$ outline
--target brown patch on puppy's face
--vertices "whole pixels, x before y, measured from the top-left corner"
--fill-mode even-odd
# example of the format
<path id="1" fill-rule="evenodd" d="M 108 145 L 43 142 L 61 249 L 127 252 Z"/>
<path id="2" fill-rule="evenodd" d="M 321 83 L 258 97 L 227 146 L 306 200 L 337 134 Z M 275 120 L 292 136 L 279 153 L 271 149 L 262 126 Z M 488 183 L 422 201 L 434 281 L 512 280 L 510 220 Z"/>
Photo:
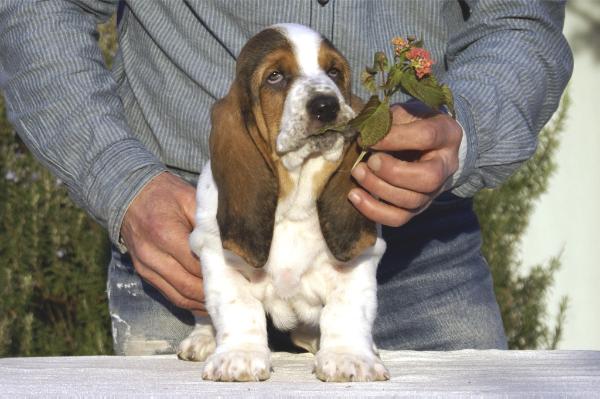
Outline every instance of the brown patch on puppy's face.
<path id="1" fill-rule="evenodd" d="M 246 110 L 244 114 L 248 124 L 253 124 L 265 148 L 264 155 L 269 158 L 269 162 L 279 182 L 278 197 L 285 196 L 291 188 L 291 183 L 287 171 L 280 163 L 275 148 L 275 143 L 281 127 L 281 122 L 284 105 L 291 85 L 300 72 L 291 45 L 285 36 L 278 29 L 266 29 L 251 39 L 244 47 L 238 59 L 238 64 L 236 82 L 247 94 L 243 106 Z"/>
<path id="2" fill-rule="evenodd" d="M 318 61 L 321 68 L 338 87 L 340 91 L 349 104 L 351 101 L 351 73 L 348 62 L 342 54 L 333 46 L 329 40 L 324 39 L 319 50 Z"/>
<path id="3" fill-rule="evenodd" d="M 255 112 L 262 112 L 265 123 L 267 137 L 265 137 L 271 144 L 274 150 L 276 139 L 281 127 L 281 120 L 284 106 L 290 86 L 299 73 L 298 66 L 294 57 L 291 50 L 279 50 L 267 56 L 263 63 L 257 70 L 253 78 L 253 85 L 258 93 L 260 107 L 256 106 Z"/>
<path id="4" fill-rule="evenodd" d="M 292 183 L 287 170 L 283 167 L 275 150 L 276 140 L 281 128 L 281 121 L 285 103 L 290 86 L 299 73 L 296 61 L 290 49 L 282 49 L 274 52 L 266 57 L 263 64 L 255 71 L 253 78 L 253 88 L 257 94 L 259 102 L 254 105 L 254 116 L 263 121 L 260 131 L 264 138 L 269 143 L 270 154 L 274 161 L 279 184 L 278 198 L 285 197 L 292 189 Z"/>
<path id="5" fill-rule="evenodd" d="M 243 48 L 237 60 L 236 77 L 234 84 L 241 88 L 240 93 L 244 93 L 241 100 L 244 118 L 246 122 L 255 126 L 264 143 L 269 149 L 270 162 L 274 161 L 272 154 L 274 138 L 277 133 L 276 127 L 281 119 L 281 114 L 287 91 L 286 84 L 273 84 L 269 76 L 280 69 L 289 76 L 297 70 L 294 66 L 294 60 L 291 46 L 283 34 L 275 29 L 266 29 L 250 39 Z"/>
<path id="6" fill-rule="evenodd" d="M 276 29 L 267 29 L 254 36 L 244 47 L 237 61 L 236 80 L 238 84 L 247 94 L 245 105 L 247 112 L 246 117 L 254 119 L 254 123 L 258 129 L 259 133 L 272 152 L 274 152 L 274 143 L 280 128 L 281 118 L 286 97 L 291 84 L 298 75 L 298 66 L 295 59 L 292 48 L 286 37 Z"/>

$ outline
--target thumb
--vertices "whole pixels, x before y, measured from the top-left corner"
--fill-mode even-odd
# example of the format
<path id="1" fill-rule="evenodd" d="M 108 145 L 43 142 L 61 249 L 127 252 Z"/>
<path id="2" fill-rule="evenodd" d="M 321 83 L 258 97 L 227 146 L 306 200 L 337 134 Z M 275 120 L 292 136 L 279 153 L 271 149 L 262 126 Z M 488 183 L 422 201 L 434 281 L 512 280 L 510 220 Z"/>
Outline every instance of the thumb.
<path id="1" fill-rule="evenodd" d="M 195 190 L 190 186 L 189 189 L 184 191 L 180 202 L 185 218 L 187 219 L 191 226 L 195 226 L 195 215 L 196 207 Z"/>

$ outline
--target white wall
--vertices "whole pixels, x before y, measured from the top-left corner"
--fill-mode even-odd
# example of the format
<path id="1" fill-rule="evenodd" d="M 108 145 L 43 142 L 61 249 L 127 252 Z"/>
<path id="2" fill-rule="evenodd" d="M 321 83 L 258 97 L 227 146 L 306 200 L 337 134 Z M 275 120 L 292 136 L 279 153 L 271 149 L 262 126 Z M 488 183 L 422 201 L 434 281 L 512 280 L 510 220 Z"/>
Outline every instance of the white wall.
<path id="1" fill-rule="evenodd" d="M 557 156 L 558 170 L 551 179 L 549 189 L 536 206 L 527 232 L 523 240 L 522 257 L 524 264 L 529 265 L 545 261 L 563 249 L 562 268 L 557 274 L 555 285 L 548 302 L 553 315 L 561 296 L 568 295 L 570 299 L 563 339 L 559 345 L 560 349 L 600 349 L 600 101 L 600 38 L 598 28 L 592 40 L 576 40 L 580 33 L 590 27 L 589 20 L 571 9 L 567 11 L 565 33 L 575 52 L 575 70 L 569 87 L 572 103 L 568 115 L 568 119 Z M 600 1 L 576 0 L 572 5 L 600 23 Z"/>

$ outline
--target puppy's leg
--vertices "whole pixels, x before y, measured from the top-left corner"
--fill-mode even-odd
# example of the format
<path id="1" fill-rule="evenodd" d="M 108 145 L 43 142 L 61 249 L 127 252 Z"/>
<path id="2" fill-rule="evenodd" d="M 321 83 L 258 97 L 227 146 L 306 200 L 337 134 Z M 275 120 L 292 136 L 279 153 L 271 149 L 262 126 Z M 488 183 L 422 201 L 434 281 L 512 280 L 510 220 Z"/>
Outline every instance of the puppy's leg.
<path id="1" fill-rule="evenodd" d="M 218 238 L 218 227 L 215 227 L 215 218 L 217 210 L 218 198 L 218 193 L 213 178 L 209 161 L 204 166 L 198 182 L 196 194 L 196 227 L 192 233 L 189 240 L 190 247 L 195 254 L 200 258 L 202 253 L 205 249 L 210 250 L 210 245 L 219 245 Z M 179 344 L 178 357 L 183 360 L 198 361 L 204 361 L 207 357 L 215 351 L 215 345 L 214 331 L 210 317 L 203 317 L 195 316 L 195 327 L 188 337 Z M 201 268 L 200 262 L 197 267 Z"/>
<path id="2" fill-rule="evenodd" d="M 379 358 L 375 351 L 372 338 L 372 327 L 376 313 L 376 271 L 377 265 L 385 249 L 385 244 L 382 239 L 378 239 L 376 245 L 348 265 L 348 270 L 341 274 L 336 288 L 331 292 L 321 313 L 320 326 L 321 334 L 320 349 L 315 358 L 315 373 L 318 378 L 324 381 L 340 382 L 345 381 L 379 381 L 389 379 L 389 373 Z"/>
<path id="3" fill-rule="evenodd" d="M 178 352 L 177 354 L 180 359 L 191 361 L 204 361 L 210 354 L 214 353 L 216 345 L 214 335 L 214 330 L 211 321 L 209 317 L 200 317 L 196 316 L 195 319 L 196 323 L 194 329 L 187 338 L 180 343 Z"/>
<path id="4" fill-rule="evenodd" d="M 231 265 L 218 259 L 208 259 L 210 254 L 203 254 L 202 258 L 205 283 L 205 291 L 207 307 L 216 331 L 217 346 L 214 354 L 207 359 L 202 374 L 203 378 L 215 381 L 255 381 L 269 379 L 271 360 L 267 341 L 266 320 L 265 314 L 262 304 L 251 294 L 248 281 Z"/>
<path id="5" fill-rule="evenodd" d="M 211 173 L 210 163 L 206 163 L 198 182 L 196 220 L 196 227 L 190 237 L 190 247 L 199 257 L 203 276 L 206 305 L 216 333 L 216 350 L 204 363 L 203 378 L 218 381 L 247 381 L 264 380 L 270 377 L 270 353 L 267 342 L 266 321 L 265 313 L 261 303 L 251 294 L 249 283 L 237 269 L 245 266 L 244 261 L 223 249 L 216 217 L 218 200 L 218 192 Z"/>

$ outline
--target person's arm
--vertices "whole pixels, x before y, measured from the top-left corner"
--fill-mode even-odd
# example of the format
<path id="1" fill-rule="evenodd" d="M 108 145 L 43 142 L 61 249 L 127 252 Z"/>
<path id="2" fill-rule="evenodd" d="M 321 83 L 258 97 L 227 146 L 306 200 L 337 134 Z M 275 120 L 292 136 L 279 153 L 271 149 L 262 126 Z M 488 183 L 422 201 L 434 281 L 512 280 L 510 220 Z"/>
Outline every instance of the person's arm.
<path id="1" fill-rule="evenodd" d="M 484 0 L 468 2 L 471 9 L 470 17 L 462 24 L 448 27 L 451 34 L 446 59 L 448 71 L 443 81 L 449 85 L 454 95 L 457 120 L 462 128 L 447 115 L 439 114 L 425 118 L 416 118 L 402 108 L 395 109 L 394 120 L 389 135 L 373 148 L 384 151 L 418 150 L 422 156 L 413 162 L 405 162 L 385 153 L 378 153 L 354 170 L 353 175 L 366 190 L 354 189 L 348 196 L 361 212 L 371 219 L 383 224 L 397 226 L 405 223 L 428 206 L 440 192 L 449 189 L 458 196 L 467 197 L 486 187 L 495 187 L 509 177 L 536 149 L 538 133 L 554 112 L 571 74 L 573 65 L 572 54 L 562 33 L 565 3 L 556 1 L 522 1 Z M 459 159 L 460 151 L 464 158 Z"/>
<path id="2" fill-rule="evenodd" d="M 97 42 L 96 24 L 105 20 L 115 11 L 115 4 L 98 1 L 77 2 L 58 0 L 44 1 L 3 0 L 0 5 L 0 71 L 9 119 L 22 139 L 38 159 L 65 183 L 73 200 L 92 215 L 98 222 L 107 228 L 112 241 L 118 245 L 121 222 L 127 205 L 147 182 L 166 168 L 145 147 L 129 133 L 121 102 L 116 93 L 116 83 L 105 66 Z"/>
<path id="3" fill-rule="evenodd" d="M 0 82 L 4 91 L 9 119 L 22 139 L 38 159 L 65 183 L 73 200 L 107 229 L 112 242 L 118 245 L 122 233 L 138 273 L 161 291 L 176 305 L 202 311 L 202 285 L 198 263 L 193 257 L 187 245 L 187 234 L 191 231 L 194 209 L 194 190 L 176 177 L 165 173 L 166 167 L 132 135 L 127 124 L 122 104 L 116 92 L 116 83 L 104 64 L 97 42 L 96 24 L 106 20 L 115 12 L 118 1 L 81 0 L 77 1 L 56 0 L 48 1 L 18 0 L 2 0 L 0 4 Z"/>
<path id="4" fill-rule="evenodd" d="M 448 73 L 444 80 L 451 87 L 454 94 L 458 120 L 466 130 L 467 152 L 462 172 L 452 193 L 463 197 L 471 196 L 484 187 L 495 187 L 506 179 L 535 152 L 538 134 L 556 110 L 563 91 L 572 73 L 573 63 L 572 53 L 562 32 L 565 6 L 564 1 L 526 1 L 484 0 L 469 2 L 471 14 L 463 26 L 454 28 L 447 53 Z"/>

